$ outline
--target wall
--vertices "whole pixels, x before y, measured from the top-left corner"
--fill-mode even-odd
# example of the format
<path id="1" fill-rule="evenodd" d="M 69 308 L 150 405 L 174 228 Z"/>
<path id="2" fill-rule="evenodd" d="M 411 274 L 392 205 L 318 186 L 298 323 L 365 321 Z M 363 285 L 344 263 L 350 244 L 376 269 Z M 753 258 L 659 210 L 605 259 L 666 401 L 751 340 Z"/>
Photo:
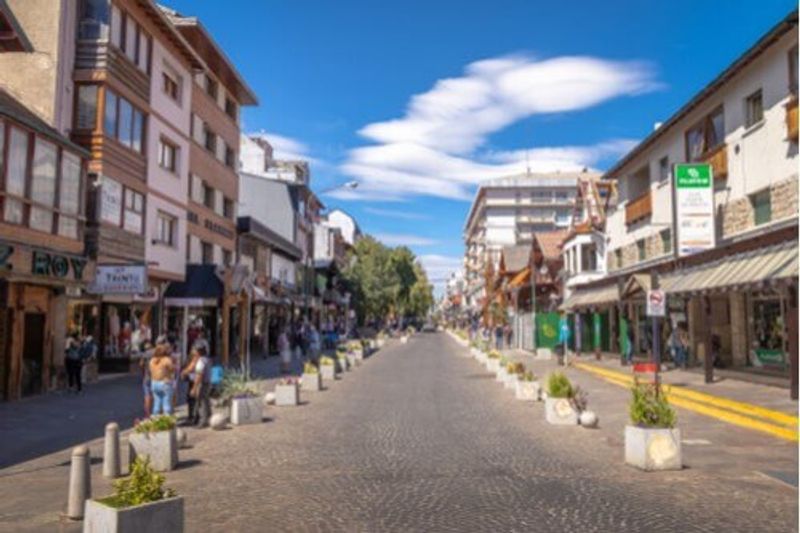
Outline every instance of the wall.
<path id="1" fill-rule="evenodd" d="M 278 281 L 282 281 L 290 286 L 294 286 L 296 282 L 296 265 L 294 261 L 274 252 L 271 257 L 271 279 Z"/>
<path id="2" fill-rule="evenodd" d="M 252 175 L 240 173 L 240 201 L 239 216 L 249 216 L 271 229 L 294 244 L 296 231 L 295 216 L 292 199 L 287 184 Z"/>

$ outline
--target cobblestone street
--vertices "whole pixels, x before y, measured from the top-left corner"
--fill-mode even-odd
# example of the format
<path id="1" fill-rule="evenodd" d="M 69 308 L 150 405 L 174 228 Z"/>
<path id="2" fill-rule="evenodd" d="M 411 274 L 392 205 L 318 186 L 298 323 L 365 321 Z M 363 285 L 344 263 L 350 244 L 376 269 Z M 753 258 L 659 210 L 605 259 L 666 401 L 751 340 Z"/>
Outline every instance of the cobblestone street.
<path id="1" fill-rule="evenodd" d="M 266 423 L 219 432 L 191 431 L 191 448 L 181 451 L 181 468 L 167 475 L 169 485 L 186 497 L 187 531 L 790 531 L 795 530 L 797 490 L 755 476 L 736 481 L 715 475 L 725 468 L 689 468 L 681 472 L 645 474 L 622 465 L 621 439 L 610 443 L 598 433 L 578 428 L 548 426 L 543 419 L 543 405 L 518 402 L 446 335 L 421 334 L 405 345 L 392 343 L 323 392 L 306 394 L 300 408 L 268 408 Z M 0 471 L 0 529 L 7 531 L 79 531 L 79 524 L 58 524 L 57 515 L 66 498 L 67 466 L 50 466 L 67 460 L 68 450 L 17 466 L 14 473 Z M 100 463 L 93 466 L 94 495 L 105 494 L 109 484 L 99 476 Z M 100 442 L 94 442 L 93 455 L 99 458 Z"/>

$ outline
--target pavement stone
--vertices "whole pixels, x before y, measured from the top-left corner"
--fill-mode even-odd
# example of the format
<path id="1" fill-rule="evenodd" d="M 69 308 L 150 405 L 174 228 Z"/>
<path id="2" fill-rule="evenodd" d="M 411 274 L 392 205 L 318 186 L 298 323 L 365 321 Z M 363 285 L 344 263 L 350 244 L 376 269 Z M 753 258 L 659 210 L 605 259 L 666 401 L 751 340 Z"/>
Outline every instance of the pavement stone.
<path id="1" fill-rule="evenodd" d="M 546 425 L 543 404 L 516 401 L 511 391 L 504 389 L 460 346 L 444 334 L 418 334 L 405 345 L 393 342 L 320 394 L 307 395 L 299 408 L 266 408 L 267 423 L 218 432 L 189 430 L 190 449 L 181 451 L 181 468 L 167 474 L 168 484 L 186 497 L 187 531 L 345 531 L 350 532 L 423 531 L 427 532 L 468 531 L 606 532 L 613 531 L 797 531 L 797 490 L 735 466 L 737 452 L 730 452 L 716 463 L 688 452 L 690 467 L 680 472 L 646 473 L 622 466 L 622 434 L 613 413 L 623 401 L 611 385 L 573 370 L 567 372 L 590 392 L 590 404 L 600 413 L 600 430 Z M 79 531 L 79 525 L 59 522 L 56 515 L 66 500 L 68 449 L 0 470 L 0 531 Z M 109 490 L 97 463 L 92 468 L 96 495 Z M 780 441 L 764 443 L 780 456 L 787 453 Z M 752 466 L 753 457 L 743 448 L 741 461 Z M 92 453 L 99 453 L 103 441 L 92 441 Z M 746 431 L 729 427 L 724 429 L 739 437 Z M 686 425 L 698 423 L 686 415 Z"/>

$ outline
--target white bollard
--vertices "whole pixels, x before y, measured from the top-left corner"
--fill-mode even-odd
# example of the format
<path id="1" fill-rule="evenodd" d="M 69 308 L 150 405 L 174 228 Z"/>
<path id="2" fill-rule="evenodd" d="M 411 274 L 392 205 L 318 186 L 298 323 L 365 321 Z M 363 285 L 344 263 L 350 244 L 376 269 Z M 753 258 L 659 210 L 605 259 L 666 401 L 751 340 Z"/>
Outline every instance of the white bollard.
<path id="1" fill-rule="evenodd" d="M 71 463 L 68 500 L 67 513 L 68 518 L 78 520 L 83 519 L 85 502 L 91 495 L 90 453 L 87 446 L 81 445 L 73 449 L 71 459 Z"/>
<path id="2" fill-rule="evenodd" d="M 106 425 L 105 432 L 103 471 L 103 476 L 109 478 L 116 478 L 120 476 L 121 471 L 120 452 L 119 427 L 117 423 L 111 422 Z"/>

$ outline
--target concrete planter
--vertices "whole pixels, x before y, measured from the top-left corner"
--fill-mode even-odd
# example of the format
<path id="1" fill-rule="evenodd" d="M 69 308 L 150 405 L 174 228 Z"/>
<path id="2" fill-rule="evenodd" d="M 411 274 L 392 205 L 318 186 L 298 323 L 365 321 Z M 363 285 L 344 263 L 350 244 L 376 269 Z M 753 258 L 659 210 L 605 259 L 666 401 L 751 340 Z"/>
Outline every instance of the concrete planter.
<path id="1" fill-rule="evenodd" d="M 262 422 L 263 412 L 263 398 L 257 397 L 235 398 L 231 399 L 231 413 L 230 417 L 231 423 L 233 426 L 252 424 L 257 424 Z"/>
<path id="2" fill-rule="evenodd" d="M 406 344 L 408 341 L 408 336 L 404 336 L 406 335 L 402 336 L 401 336 L 400 340 L 402 344 Z"/>
<path id="3" fill-rule="evenodd" d="M 303 373 L 301 379 L 301 387 L 303 391 L 318 391 L 322 390 L 322 376 L 318 373 Z"/>
<path id="4" fill-rule="evenodd" d="M 347 358 L 351 368 L 356 366 L 360 366 L 361 360 L 357 359 L 355 355 L 353 354 L 347 354 Z"/>
<path id="5" fill-rule="evenodd" d="M 178 463 L 178 445 L 176 433 L 176 428 L 166 431 L 161 431 L 150 433 L 137 433 L 133 432 L 128 436 L 129 448 L 129 455 L 131 464 L 136 457 L 147 457 L 153 469 L 161 472 L 174 470 Z"/>
<path id="6" fill-rule="evenodd" d="M 292 384 L 278 384 L 275 388 L 275 406 L 298 406 L 300 399 L 300 393 L 298 384 L 294 383 Z"/>
<path id="7" fill-rule="evenodd" d="M 506 377 L 504 384 L 504 388 L 514 390 L 516 389 L 516 385 L 519 381 L 519 377 L 516 373 L 512 374 L 508 373 Z"/>
<path id="8" fill-rule="evenodd" d="M 376 340 L 376 343 L 377 349 L 380 349 L 384 347 L 385 343 L 385 339 L 381 338 L 380 338 Z"/>
<path id="9" fill-rule="evenodd" d="M 328 382 L 328 381 L 333 382 L 336 378 L 336 370 L 335 365 L 320 365 L 319 369 L 322 380 Z"/>
<path id="10" fill-rule="evenodd" d="M 506 369 L 502 367 L 497 369 L 496 376 L 496 381 L 504 384 L 508 376 L 508 373 Z"/>
<path id="11" fill-rule="evenodd" d="M 540 398 L 540 386 L 538 382 L 534 381 L 517 381 L 516 385 L 515 394 L 516 399 L 524 401 L 538 401 Z"/>
<path id="12" fill-rule="evenodd" d="M 339 372 L 343 372 L 351 370 L 350 369 L 350 365 L 348 360 L 346 356 L 341 356 L 343 357 L 337 357 L 336 361 L 337 363 L 337 369 Z"/>
<path id="13" fill-rule="evenodd" d="M 489 358 L 487 360 L 487 369 L 489 372 L 496 373 L 500 370 L 500 364 L 499 359 L 495 359 Z"/>
<path id="14" fill-rule="evenodd" d="M 676 470 L 682 469 L 682 453 L 680 428 L 646 428 L 627 425 L 625 429 L 625 462 L 642 470 L 649 471 Z"/>
<path id="15" fill-rule="evenodd" d="M 113 508 L 95 500 L 86 500 L 83 524 L 83 533 L 151 533 L 172 532 L 181 533 L 184 529 L 184 502 L 182 497 L 173 497 L 150 503 L 124 508 Z"/>
<path id="16" fill-rule="evenodd" d="M 567 398 L 548 398 L 545 399 L 545 405 L 546 421 L 551 424 L 556 425 L 578 425 L 578 413 Z"/>

